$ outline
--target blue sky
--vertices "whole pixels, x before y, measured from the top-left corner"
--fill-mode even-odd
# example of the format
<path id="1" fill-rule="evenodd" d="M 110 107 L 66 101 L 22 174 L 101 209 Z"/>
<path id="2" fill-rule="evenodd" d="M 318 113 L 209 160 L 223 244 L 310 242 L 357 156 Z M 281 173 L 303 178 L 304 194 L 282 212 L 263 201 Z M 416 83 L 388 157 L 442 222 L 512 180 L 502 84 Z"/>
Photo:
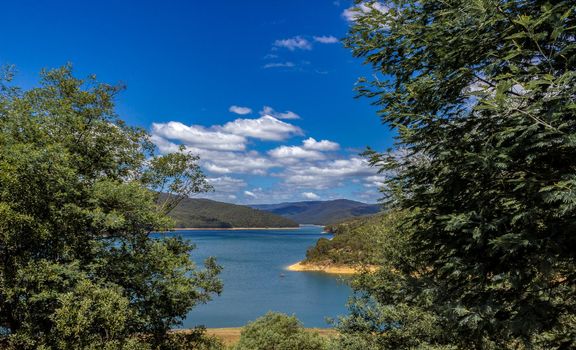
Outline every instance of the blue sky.
<path id="1" fill-rule="evenodd" d="M 21 0 L 2 2 L 0 64 L 15 64 L 17 71 L 17 82 L 27 88 L 37 84 L 39 70 L 72 62 L 78 77 L 94 73 L 102 82 L 127 84 L 127 90 L 118 97 L 117 111 L 127 123 L 149 129 L 160 153 L 170 152 L 182 144 L 201 156 L 202 166 L 216 190 L 209 198 L 238 203 L 265 203 L 300 200 L 345 198 L 373 202 L 380 197 L 376 187 L 383 179 L 357 155 L 367 146 L 382 150 L 392 146 L 393 140 L 389 129 L 381 124 L 368 100 L 354 98 L 354 85 L 359 76 L 371 74 L 338 40 L 345 36 L 352 20 L 351 1 L 318 0 L 188 1 L 34 1 Z"/>

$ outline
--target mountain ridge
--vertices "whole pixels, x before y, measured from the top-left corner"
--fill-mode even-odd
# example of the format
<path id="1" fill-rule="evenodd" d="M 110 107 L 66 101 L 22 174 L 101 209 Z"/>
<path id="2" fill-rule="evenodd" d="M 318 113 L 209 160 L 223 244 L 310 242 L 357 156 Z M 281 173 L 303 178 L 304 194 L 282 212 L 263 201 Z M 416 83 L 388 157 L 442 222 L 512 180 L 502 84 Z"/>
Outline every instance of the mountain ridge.
<path id="1" fill-rule="evenodd" d="M 288 218 L 300 224 L 313 224 L 326 225 L 341 221 L 350 218 L 375 214 L 381 211 L 379 204 L 371 204 L 345 199 L 337 199 L 328 201 L 313 201 L 287 202 L 275 204 L 265 204 L 249 205 L 250 207 L 268 212 Z"/>
<path id="2" fill-rule="evenodd" d="M 298 227 L 298 224 L 292 220 L 269 212 L 256 209 L 247 206 L 221 202 L 203 198 L 185 198 L 168 214 L 175 222 L 175 228 L 273 228 Z"/>

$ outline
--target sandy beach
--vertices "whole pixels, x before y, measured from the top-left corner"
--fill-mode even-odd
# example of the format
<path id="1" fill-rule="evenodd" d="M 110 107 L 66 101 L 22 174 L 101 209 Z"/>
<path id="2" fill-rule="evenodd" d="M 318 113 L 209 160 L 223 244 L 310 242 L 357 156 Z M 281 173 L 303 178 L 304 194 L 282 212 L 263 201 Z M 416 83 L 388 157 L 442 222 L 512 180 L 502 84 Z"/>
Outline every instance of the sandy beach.
<path id="1" fill-rule="evenodd" d="M 332 274 L 346 274 L 351 275 L 360 273 L 367 270 L 371 272 L 377 270 L 377 266 L 348 266 L 342 265 L 320 264 L 303 264 L 302 262 L 298 262 L 285 268 L 290 271 L 307 272 L 320 272 Z"/>

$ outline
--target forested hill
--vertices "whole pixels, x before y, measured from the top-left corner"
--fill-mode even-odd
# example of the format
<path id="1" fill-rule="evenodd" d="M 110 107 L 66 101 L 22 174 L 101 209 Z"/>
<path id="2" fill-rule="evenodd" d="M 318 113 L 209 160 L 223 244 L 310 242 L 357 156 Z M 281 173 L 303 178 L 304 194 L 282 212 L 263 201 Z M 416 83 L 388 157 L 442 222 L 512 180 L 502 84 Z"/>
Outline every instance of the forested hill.
<path id="1" fill-rule="evenodd" d="M 227 228 L 244 227 L 255 228 L 296 227 L 299 225 L 292 220 L 275 214 L 241 205 L 237 205 L 205 199 L 192 199 L 188 198 L 181 201 L 169 214 L 176 222 L 176 228 Z"/>
<path id="2" fill-rule="evenodd" d="M 309 201 L 274 204 L 251 205 L 252 208 L 263 210 L 288 218 L 302 224 L 313 224 L 324 225 L 342 221 L 346 219 L 356 217 L 374 214 L 380 212 L 380 206 L 375 204 L 369 204 L 343 199 L 328 201 Z"/>
<path id="3" fill-rule="evenodd" d="M 320 238 L 314 247 L 308 249 L 304 263 L 343 265 L 353 265 L 362 264 L 375 265 L 381 262 L 383 249 L 389 249 L 393 243 L 399 241 L 395 238 L 398 234 L 398 224 L 405 215 L 405 212 L 393 211 L 383 212 L 376 215 L 352 219 L 328 226 L 324 229 L 334 234 L 334 238 L 330 240 L 325 238 Z"/>

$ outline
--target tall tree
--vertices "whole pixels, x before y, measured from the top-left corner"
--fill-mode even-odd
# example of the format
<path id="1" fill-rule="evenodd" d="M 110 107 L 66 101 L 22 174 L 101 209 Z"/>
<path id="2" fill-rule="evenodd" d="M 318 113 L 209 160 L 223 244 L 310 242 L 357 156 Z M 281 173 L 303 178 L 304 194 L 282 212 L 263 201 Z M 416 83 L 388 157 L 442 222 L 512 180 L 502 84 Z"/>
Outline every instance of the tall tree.
<path id="1" fill-rule="evenodd" d="M 359 329 L 387 348 L 410 348 L 420 346 L 452 346 L 464 349 L 567 349 L 576 347 L 576 6 L 573 1 L 514 0 L 392 0 L 384 4 L 364 3 L 345 42 L 357 57 L 362 57 L 374 70 L 373 78 L 360 80 L 359 95 L 373 99 L 383 121 L 398 132 L 397 146 L 407 152 L 407 157 L 371 152 L 372 163 L 394 174 L 387 184 L 388 198 L 399 207 L 413 212 L 402 224 L 404 257 L 392 256 L 392 265 L 362 285 L 371 297 L 362 306 L 360 302 L 344 328 L 350 334 Z M 411 332 L 411 344 L 394 335 L 403 330 L 409 332 L 427 320 L 414 315 L 427 315 L 432 322 L 421 331 Z M 386 342 L 391 339 L 402 340 L 394 346 Z M 441 324 L 441 332 L 432 324 Z"/>
<path id="2" fill-rule="evenodd" d="M 13 87 L 6 79 L 0 83 L 0 328 L 5 343 L 15 348 L 27 349 L 140 348 L 147 346 L 161 346 L 169 329 L 180 322 L 194 305 L 208 301 L 212 293 L 220 292 L 221 284 L 217 277 L 220 269 L 211 258 L 205 262 L 205 269 L 198 269 L 190 259 L 191 244 L 179 238 L 152 239 L 150 232 L 170 228 L 171 222 L 166 215 L 172 204 L 158 205 L 156 199 L 159 188 L 171 193 L 173 199 L 209 189 L 194 156 L 183 152 L 157 157 L 146 132 L 126 125 L 114 112 L 114 98 L 122 88 L 98 83 L 94 76 L 84 80 L 75 78 L 68 67 L 43 72 L 41 86 L 26 91 Z"/>

